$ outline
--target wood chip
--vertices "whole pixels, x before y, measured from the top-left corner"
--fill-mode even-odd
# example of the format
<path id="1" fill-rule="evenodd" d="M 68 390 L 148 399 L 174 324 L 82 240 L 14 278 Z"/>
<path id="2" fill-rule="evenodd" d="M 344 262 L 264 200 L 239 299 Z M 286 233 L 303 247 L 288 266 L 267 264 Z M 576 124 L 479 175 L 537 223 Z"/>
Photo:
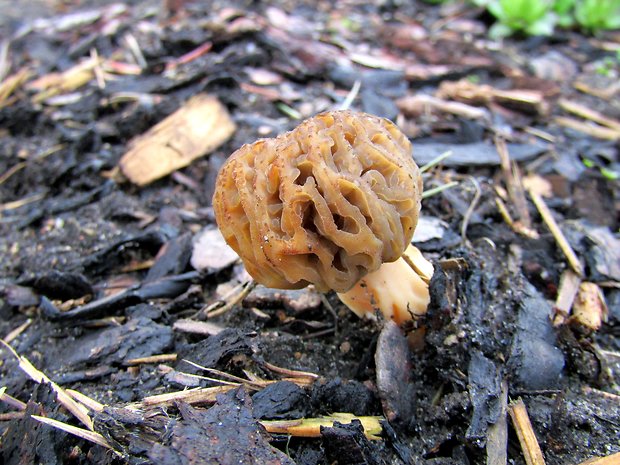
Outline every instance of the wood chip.
<path id="1" fill-rule="evenodd" d="M 186 333 L 198 334 L 206 336 L 213 336 L 218 334 L 226 328 L 210 322 L 199 321 L 190 319 L 181 319 L 176 321 L 173 325 L 173 330 L 181 332 Z"/>
<path id="2" fill-rule="evenodd" d="M 574 301 L 570 323 L 593 331 L 599 330 L 603 322 L 607 321 L 608 309 L 602 292 L 596 283 L 589 282 L 582 282 L 579 287 L 577 297 Z"/>
<path id="3" fill-rule="evenodd" d="M 194 160 L 207 154 L 216 149 L 232 136 L 236 127 L 227 110 L 214 96 L 201 94 L 192 98 L 181 108 L 130 143 L 130 148 L 120 160 L 121 171 L 133 183 L 143 186 L 188 165 Z"/>
<path id="4" fill-rule="evenodd" d="M 520 400 L 510 403 L 508 411 L 519 440 L 525 460 L 528 465 L 544 465 L 545 461 L 541 450 L 533 429 L 525 406 L 522 400 Z"/>
<path id="5" fill-rule="evenodd" d="M 221 270 L 230 266 L 239 260 L 239 256 L 226 242 L 218 228 L 206 228 L 195 236 L 190 263 L 195 270 Z"/>
<path id="6" fill-rule="evenodd" d="M 418 116 L 434 110 L 439 112 L 451 114 L 469 119 L 481 119 L 486 121 L 490 120 L 490 114 L 488 110 L 483 108 L 477 107 L 460 102 L 450 101 L 428 95 L 420 94 L 416 95 L 406 96 L 396 101 L 397 106 L 404 113 L 409 116 Z"/>
<path id="7" fill-rule="evenodd" d="M 436 96 L 440 98 L 449 98 L 472 104 L 488 104 L 494 102 L 505 105 L 544 115 L 549 114 L 549 105 L 541 91 L 528 89 L 521 89 L 503 90 L 494 88 L 490 85 L 473 83 L 465 79 L 456 82 L 446 81 L 441 83 L 437 92 Z"/>
<path id="8" fill-rule="evenodd" d="M 555 314 L 553 318 L 553 325 L 557 327 L 565 323 L 570 313 L 581 282 L 580 276 L 570 269 L 566 269 L 562 274 L 560 280 L 560 284 L 554 308 Z"/>
<path id="9" fill-rule="evenodd" d="M 503 465 L 507 463 L 508 426 L 507 419 L 508 382 L 504 379 L 501 386 L 500 408 L 501 410 L 497 422 L 488 428 L 486 448 L 487 455 L 486 462 L 487 465 Z"/>

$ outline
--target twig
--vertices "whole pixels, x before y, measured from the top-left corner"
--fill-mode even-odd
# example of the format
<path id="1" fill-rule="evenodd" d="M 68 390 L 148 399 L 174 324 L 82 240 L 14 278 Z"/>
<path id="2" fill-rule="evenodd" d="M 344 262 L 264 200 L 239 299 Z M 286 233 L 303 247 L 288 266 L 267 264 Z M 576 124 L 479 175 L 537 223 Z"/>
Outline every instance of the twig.
<path id="1" fill-rule="evenodd" d="M 584 121 L 578 119 L 559 116 L 554 118 L 554 122 L 559 125 L 581 132 L 596 138 L 608 140 L 616 140 L 620 139 L 620 130 L 615 130 L 593 123 L 586 124 Z"/>
<path id="2" fill-rule="evenodd" d="M 90 51 L 91 58 L 96 64 L 93 70 L 96 82 L 99 89 L 105 89 L 106 85 L 105 77 L 105 73 L 103 71 L 101 61 L 99 58 L 97 50 L 93 47 Z"/>
<path id="3" fill-rule="evenodd" d="M 358 420 L 362 425 L 367 438 L 373 440 L 379 440 L 382 429 L 380 421 L 384 418 L 376 416 L 358 416 L 348 413 L 335 413 L 330 416 L 315 418 L 308 418 L 292 420 L 284 420 L 260 421 L 261 425 L 270 433 L 283 434 L 287 434 L 298 437 L 321 437 L 321 427 L 333 427 L 335 422 L 346 424 L 350 423 L 354 420 Z"/>
<path id="4" fill-rule="evenodd" d="M 265 361 L 260 364 L 264 367 L 276 373 L 291 377 L 298 378 L 308 378 L 312 380 L 316 380 L 320 377 L 316 374 L 309 372 L 288 369 L 279 367 L 268 362 Z"/>
<path id="5" fill-rule="evenodd" d="M 503 200 L 498 196 L 495 197 L 495 202 L 499 212 L 506 224 L 512 228 L 514 228 L 515 223 L 510 214 Z"/>
<path id="6" fill-rule="evenodd" d="M 508 411 L 517 434 L 522 450 L 527 465 L 544 465 L 545 463 L 543 455 L 533 429 L 525 406 L 522 400 L 520 400 L 510 403 Z"/>
<path id="7" fill-rule="evenodd" d="M 213 317 L 221 315 L 227 312 L 249 295 L 252 290 L 256 287 L 257 283 L 253 280 L 241 284 L 237 286 L 227 295 L 222 299 L 210 305 L 205 307 L 198 312 L 196 316 L 197 319 L 213 318 Z"/>
<path id="8" fill-rule="evenodd" d="M 597 86 L 591 87 L 588 83 L 584 82 L 576 81 L 573 85 L 574 88 L 579 91 L 605 100 L 611 100 L 620 90 L 620 81 L 616 79 L 616 82 L 613 82 L 603 88 L 595 87 Z"/>
<path id="9" fill-rule="evenodd" d="M 88 408 L 92 411 L 97 412 L 101 412 L 105 409 L 105 405 L 100 403 L 93 399 L 78 391 L 71 389 L 66 389 L 67 394 L 69 394 L 73 399 L 82 404 Z"/>
<path id="10" fill-rule="evenodd" d="M 138 65 L 142 69 L 147 69 L 148 64 L 143 54 L 139 44 L 135 36 L 130 33 L 126 33 L 124 37 L 125 42 L 129 49 L 134 59 Z"/>
<path id="11" fill-rule="evenodd" d="M 335 335 L 339 334 L 338 333 L 338 316 L 335 310 L 325 295 L 326 294 L 320 293 L 320 298 L 322 303 L 328 311 L 332 317 L 334 322 L 334 325 L 333 330 Z"/>
<path id="12" fill-rule="evenodd" d="M 512 203 L 515 207 L 519 216 L 519 220 L 526 229 L 531 229 L 531 219 L 527 208 L 527 204 L 520 174 L 517 163 L 511 163 L 507 146 L 505 141 L 498 136 L 495 140 L 496 148 L 500 157 L 501 166 L 506 184 L 509 198 Z"/>
<path id="13" fill-rule="evenodd" d="M 351 105 L 357 96 L 361 87 L 361 80 L 356 80 L 344 101 L 343 102 L 340 107 L 341 110 L 345 110 L 349 109 Z"/>
<path id="14" fill-rule="evenodd" d="M 31 71 L 25 68 L 23 68 L 4 80 L 0 78 L 0 108 L 12 104 L 17 98 L 10 98 L 16 90 L 24 84 L 31 76 Z"/>
<path id="15" fill-rule="evenodd" d="M 189 364 L 194 367 L 207 372 L 221 377 L 222 378 L 227 378 L 238 385 L 241 384 L 248 383 L 248 380 L 216 369 L 206 367 L 199 364 L 186 359 L 183 359 L 182 361 Z M 225 381 L 217 380 L 219 382 L 223 382 Z"/>
<path id="16" fill-rule="evenodd" d="M 540 195 L 530 190 L 530 196 L 535 204 L 545 223 L 548 227 L 572 268 L 579 276 L 583 276 L 583 268 L 578 258 L 560 229 L 550 210 Z"/>
<path id="17" fill-rule="evenodd" d="M 161 363 L 172 362 L 176 361 L 177 357 L 176 352 L 171 354 L 161 354 L 138 358 L 126 360 L 123 364 L 129 366 L 145 364 Z"/>
<path id="18" fill-rule="evenodd" d="M 422 174 L 429 170 L 440 163 L 444 160 L 452 155 L 454 153 L 450 150 L 448 150 L 439 155 L 421 167 L 420 168 L 420 173 Z"/>
<path id="19" fill-rule="evenodd" d="M 604 391 L 587 386 L 583 386 L 581 390 L 588 397 L 594 394 L 617 403 L 620 403 L 620 395 L 615 394 Z"/>
<path id="20" fill-rule="evenodd" d="M 17 200 L 8 202 L 0 205 L 0 212 L 5 211 L 14 210 L 23 206 L 36 202 L 45 198 L 48 192 L 40 192 L 42 193 L 37 193 Z"/>
<path id="21" fill-rule="evenodd" d="M 466 242 L 467 240 L 466 234 L 468 225 L 472 215 L 480 199 L 481 195 L 481 189 L 479 184 L 477 180 L 473 176 L 469 176 L 470 180 L 474 186 L 475 190 L 474 196 L 468 208 L 463 217 L 461 225 L 461 238 L 462 242 Z"/>
<path id="22" fill-rule="evenodd" d="M 202 380 L 221 385 L 225 386 L 238 387 L 240 384 L 206 376 L 189 373 L 184 372 L 180 372 L 183 376 L 192 379 Z M 250 388 L 258 390 L 262 388 L 263 386 L 258 387 L 254 386 L 250 383 L 245 382 L 246 388 Z"/>
<path id="23" fill-rule="evenodd" d="M 215 402 L 216 396 L 229 391 L 238 386 L 215 386 L 217 387 L 200 388 L 190 389 L 157 395 L 150 396 L 143 398 L 140 404 L 137 404 L 141 407 L 152 406 L 171 406 L 180 401 L 190 404 L 198 404 Z"/>
<path id="24" fill-rule="evenodd" d="M 10 70 L 11 66 L 9 58 L 10 40 L 4 39 L 0 44 L 0 81 L 1 83 L 8 74 Z"/>
<path id="25" fill-rule="evenodd" d="M 121 454 L 114 450 L 112 447 L 101 434 L 80 428 L 49 418 L 36 415 L 31 415 L 32 418 L 38 421 L 86 440 L 109 449 L 116 453 L 117 455 L 121 456 Z"/>
<path id="26" fill-rule="evenodd" d="M 10 343 L 26 330 L 32 323 L 33 319 L 27 319 L 25 322 L 13 330 L 8 333 L 3 339 L 6 343 Z"/>
<path id="27" fill-rule="evenodd" d="M 294 120 L 298 120 L 302 119 L 302 114 L 297 110 L 289 105 L 288 105 L 283 102 L 280 102 L 276 103 L 276 108 L 285 115 Z"/>
<path id="28" fill-rule="evenodd" d="M 0 390 L 0 401 L 4 402 L 8 405 L 18 410 L 22 411 L 26 409 L 27 404 L 13 397 L 6 393 L 6 387 L 3 386 Z"/>
<path id="29" fill-rule="evenodd" d="M 26 358 L 21 356 L 7 343 L 0 338 L 0 344 L 4 345 L 12 354 L 18 360 L 20 369 L 26 373 L 32 380 L 40 384 L 44 383 L 48 384 L 55 393 L 60 403 L 91 431 L 93 430 L 93 422 L 84 406 L 78 403 L 66 393 L 64 389 L 51 380 L 43 373 L 35 368 Z"/>
<path id="30" fill-rule="evenodd" d="M 562 109 L 581 117 L 620 132 L 620 121 L 607 117 L 601 113 L 578 103 L 564 99 L 560 99 L 558 103 Z"/>
<path id="31" fill-rule="evenodd" d="M 201 45 L 187 53 L 179 57 L 174 59 L 166 64 L 166 72 L 174 69 L 181 65 L 189 63 L 194 60 L 206 54 L 211 50 L 213 45 L 212 42 L 206 42 Z"/>
<path id="32" fill-rule="evenodd" d="M 0 421 L 9 421 L 23 419 L 26 415 L 24 411 L 11 411 L 13 412 L 1 413 L 0 414 Z"/>
<path id="33" fill-rule="evenodd" d="M 61 73 L 54 73 L 48 74 L 28 83 L 28 88 L 37 92 L 32 98 L 33 103 L 41 103 L 52 97 L 69 92 L 75 91 L 90 82 L 94 76 L 94 69 L 99 63 L 95 60 L 90 58 L 81 62 Z"/>
<path id="34" fill-rule="evenodd" d="M 495 202 L 499 212 L 502 217 L 506 223 L 511 229 L 517 233 L 529 238 L 534 239 L 538 239 L 539 235 L 536 230 L 527 227 L 519 221 L 514 221 L 500 195 L 500 189 L 498 185 L 495 188 L 496 193 Z"/>
<path id="35" fill-rule="evenodd" d="M 225 329 L 224 327 L 218 325 L 211 322 L 207 322 L 189 319 L 181 319 L 174 322 L 173 326 L 173 330 L 186 333 L 205 335 L 203 336 L 215 335 L 219 333 Z"/>
<path id="36" fill-rule="evenodd" d="M 4 183 L 11 177 L 18 172 L 27 166 L 27 162 L 18 162 L 6 171 L 1 175 L 0 176 L 0 186 Z M 1 103 L 0 101 L 0 105 L 1 107 Z M 1 101 L 1 96 L 0 99 Z"/>
<path id="37" fill-rule="evenodd" d="M 429 198 L 442 192 L 453 187 L 457 186 L 459 184 L 456 180 L 451 182 L 447 183 L 427 190 L 422 193 L 422 198 L 423 200 Z"/>
<path id="38" fill-rule="evenodd" d="M 554 143 L 556 142 L 556 137 L 549 133 L 538 128 L 534 128 L 534 127 L 529 126 L 524 128 L 524 131 L 539 138 L 549 142 Z"/>

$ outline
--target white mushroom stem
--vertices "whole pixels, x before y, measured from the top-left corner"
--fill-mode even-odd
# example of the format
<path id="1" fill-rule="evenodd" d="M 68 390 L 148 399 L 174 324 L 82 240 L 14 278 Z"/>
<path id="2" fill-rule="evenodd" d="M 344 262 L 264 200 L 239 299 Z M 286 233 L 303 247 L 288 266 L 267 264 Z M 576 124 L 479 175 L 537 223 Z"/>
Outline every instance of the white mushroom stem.
<path id="1" fill-rule="evenodd" d="M 397 261 L 383 264 L 378 270 L 367 275 L 355 284 L 353 288 L 346 292 L 337 294 L 341 301 L 360 317 L 373 317 L 378 309 L 385 318 L 394 320 L 399 325 L 406 321 L 412 320 L 426 313 L 427 308 L 430 301 L 429 288 L 429 283 L 434 271 L 432 264 L 424 258 L 419 250 L 410 244 L 404 254 Z"/>

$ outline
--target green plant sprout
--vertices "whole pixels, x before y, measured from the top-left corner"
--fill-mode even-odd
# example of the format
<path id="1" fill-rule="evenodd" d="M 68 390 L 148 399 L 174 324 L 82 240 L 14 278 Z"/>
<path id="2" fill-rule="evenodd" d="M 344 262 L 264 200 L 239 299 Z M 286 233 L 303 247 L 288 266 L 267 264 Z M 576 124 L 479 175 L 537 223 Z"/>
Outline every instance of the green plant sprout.
<path id="1" fill-rule="evenodd" d="M 577 25 L 581 30 L 590 33 L 595 33 L 605 30 L 620 28 L 620 0 L 470 0 L 477 6 L 486 8 L 498 21 L 489 29 L 489 37 L 496 39 L 508 36 L 518 32 L 530 35 L 552 35 L 556 26 L 567 28 Z"/>
<path id="2" fill-rule="evenodd" d="M 557 17 L 557 24 L 562 27 L 567 28 L 571 27 L 575 24 L 575 20 L 573 14 L 573 9 L 575 4 L 575 0 L 556 0 L 553 5 L 553 10 Z"/>
<path id="3" fill-rule="evenodd" d="M 592 160 L 587 158 L 583 158 L 582 162 L 585 167 L 594 169 L 598 168 L 602 176 L 606 179 L 612 181 L 620 179 L 620 174 L 616 171 L 606 167 L 600 166 Z"/>
<path id="4" fill-rule="evenodd" d="M 617 0 L 581 0 L 575 3 L 574 15 L 577 22 L 581 28 L 590 32 L 595 32 L 604 30 L 620 28 L 620 2 Z"/>
<path id="5" fill-rule="evenodd" d="M 489 35 L 493 38 L 499 38 L 509 36 L 516 32 L 523 32 L 529 35 L 552 35 L 556 21 L 556 16 L 553 10 L 553 3 L 549 0 L 497 0 L 489 3 L 487 7 L 489 12 L 499 20 L 493 25 L 489 31 Z"/>

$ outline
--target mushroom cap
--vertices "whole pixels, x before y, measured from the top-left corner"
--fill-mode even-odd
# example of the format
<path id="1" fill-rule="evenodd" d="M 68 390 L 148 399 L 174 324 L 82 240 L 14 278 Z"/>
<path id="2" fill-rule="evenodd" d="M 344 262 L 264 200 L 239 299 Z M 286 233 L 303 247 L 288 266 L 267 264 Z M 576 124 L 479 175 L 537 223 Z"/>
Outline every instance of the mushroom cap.
<path id="1" fill-rule="evenodd" d="M 378 269 L 382 263 L 396 261 L 409 245 L 417 223 L 421 200 L 422 182 L 419 170 L 413 159 L 409 140 L 391 121 L 371 115 L 352 111 L 331 111 L 319 114 L 303 122 L 291 131 L 270 139 L 263 139 L 243 146 L 231 155 L 218 174 L 213 201 L 216 220 L 225 240 L 241 257 L 248 272 L 257 282 L 271 288 L 294 289 L 313 284 L 321 291 L 347 292 L 362 277 Z"/>

